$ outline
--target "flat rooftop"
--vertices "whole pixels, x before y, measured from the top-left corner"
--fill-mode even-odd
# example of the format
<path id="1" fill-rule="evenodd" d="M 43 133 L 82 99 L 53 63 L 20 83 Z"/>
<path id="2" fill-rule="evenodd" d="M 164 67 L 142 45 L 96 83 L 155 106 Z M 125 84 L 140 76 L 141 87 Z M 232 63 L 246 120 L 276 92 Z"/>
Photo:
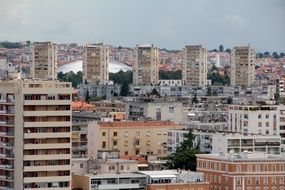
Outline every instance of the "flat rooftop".
<path id="1" fill-rule="evenodd" d="M 105 179 L 122 178 L 145 178 L 146 176 L 142 174 L 132 173 L 122 173 L 118 174 L 96 174 L 98 175 L 94 174 L 85 174 L 80 176 L 85 176 L 90 178 L 93 179 Z M 81 175 L 76 175 L 79 176 Z"/>

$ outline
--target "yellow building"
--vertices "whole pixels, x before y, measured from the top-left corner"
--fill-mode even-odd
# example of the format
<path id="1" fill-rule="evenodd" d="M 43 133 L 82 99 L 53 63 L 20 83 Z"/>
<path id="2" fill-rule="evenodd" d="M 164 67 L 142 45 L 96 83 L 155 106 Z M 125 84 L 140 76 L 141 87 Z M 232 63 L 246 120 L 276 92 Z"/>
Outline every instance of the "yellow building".
<path id="1" fill-rule="evenodd" d="M 170 129 L 180 128 L 180 126 L 172 122 L 160 121 L 143 121 L 131 122 L 105 122 L 99 123 L 95 122 L 89 123 L 88 128 L 88 157 L 97 157 L 97 150 L 119 150 L 121 156 L 126 155 L 154 155 L 160 157 L 165 157 L 167 154 L 167 143 L 168 135 L 167 130 Z"/>

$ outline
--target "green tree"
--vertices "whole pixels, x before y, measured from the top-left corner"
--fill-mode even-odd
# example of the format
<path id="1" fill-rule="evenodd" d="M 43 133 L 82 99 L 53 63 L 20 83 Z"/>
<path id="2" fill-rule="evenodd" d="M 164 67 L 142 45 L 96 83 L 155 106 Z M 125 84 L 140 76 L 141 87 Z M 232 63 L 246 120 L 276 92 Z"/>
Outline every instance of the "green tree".
<path id="1" fill-rule="evenodd" d="M 219 51 L 222 52 L 224 51 L 224 48 L 222 44 L 219 46 Z"/>
<path id="2" fill-rule="evenodd" d="M 194 154 L 198 154 L 201 153 L 197 147 L 193 147 L 193 141 L 195 140 L 195 136 L 193 135 L 191 131 L 189 131 L 189 133 L 185 135 L 185 140 L 176 148 L 176 152 L 172 154 L 167 158 L 167 162 L 166 165 L 168 168 L 175 169 L 179 168 L 188 170 L 189 169 L 193 171 L 196 171 L 196 155 Z"/>
<path id="3" fill-rule="evenodd" d="M 121 87 L 120 96 L 128 96 L 129 92 L 129 84 L 126 82 L 124 82 Z"/>
<path id="4" fill-rule="evenodd" d="M 285 55 L 282 51 L 279 56 L 279 58 L 281 58 L 285 56 Z"/>
<path id="5" fill-rule="evenodd" d="M 159 79 L 160 79 L 164 80 L 162 79 L 168 80 L 172 79 L 174 80 L 178 79 L 182 79 L 182 72 L 181 70 L 173 71 L 168 71 L 160 70 L 159 73 Z"/>
<path id="6" fill-rule="evenodd" d="M 263 53 L 258 52 L 256 55 L 257 58 L 263 58 L 264 57 Z"/>
<path id="7" fill-rule="evenodd" d="M 264 51 L 264 57 L 268 58 L 269 56 L 270 58 L 270 54 L 267 50 L 265 53 Z"/>
<path id="8" fill-rule="evenodd" d="M 159 92 L 154 88 L 153 87 L 152 94 L 153 95 L 159 95 Z"/>
<path id="9" fill-rule="evenodd" d="M 212 94 L 212 90 L 211 86 L 208 86 L 207 89 L 207 96 L 211 96 Z"/>
<path id="10" fill-rule="evenodd" d="M 102 98 L 98 96 L 91 96 L 88 100 L 88 102 L 100 101 Z"/>
<path id="11" fill-rule="evenodd" d="M 218 50 L 216 49 L 211 50 L 214 52 L 218 52 Z"/>
<path id="12" fill-rule="evenodd" d="M 230 50 L 229 48 L 224 51 L 230 54 L 231 54 L 231 48 Z"/>
<path id="13" fill-rule="evenodd" d="M 272 55 L 273 58 L 278 59 L 279 57 L 277 52 L 273 52 Z"/>
<path id="14" fill-rule="evenodd" d="M 85 96 L 85 101 L 89 101 L 90 97 L 88 89 Z"/>

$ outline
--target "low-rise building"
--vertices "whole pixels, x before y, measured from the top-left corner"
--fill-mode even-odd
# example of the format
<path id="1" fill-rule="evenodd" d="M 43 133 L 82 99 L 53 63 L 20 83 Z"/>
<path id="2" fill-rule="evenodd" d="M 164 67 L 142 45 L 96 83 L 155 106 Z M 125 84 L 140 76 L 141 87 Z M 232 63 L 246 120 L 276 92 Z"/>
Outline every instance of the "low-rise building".
<path id="1" fill-rule="evenodd" d="M 274 189 L 285 190 L 285 159 L 283 155 L 270 155 L 262 153 L 243 153 L 241 154 L 197 154 L 197 171 L 204 173 L 206 182 L 210 182 L 210 189 L 218 189 L 231 190 L 235 189 L 244 190 L 265 190 Z"/>
<path id="2" fill-rule="evenodd" d="M 88 157 L 97 157 L 98 150 L 120 150 L 120 156 L 127 155 L 156 155 L 159 157 L 165 157 L 167 154 L 167 129 L 179 128 L 180 126 L 172 122 L 162 121 L 139 121 L 135 122 L 90 122 L 88 125 Z"/>
<path id="3" fill-rule="evenodd" d="M 124 189 L 143 190 L 145 189 L 146 181 L 146 176 L 144 175 L 132 173 L 125 173 L 121 174 L 100 174 L 96 175 L 92 174 L 79 175 L 75 175 L 72 177 L 73 183 L 73 187 L 82 190 L 109 190 Z"/>
<path id="4" fill-rule="evenodd" d="M 117 100 L 100 100 L 102 101 L 91 102 L 91 104 L 95 105 L 96 109 L 96 111 L 103 112 L 108 112 L 106 113 L 113 112 L 125 112 L 125 103 L 121 101 Z"/>

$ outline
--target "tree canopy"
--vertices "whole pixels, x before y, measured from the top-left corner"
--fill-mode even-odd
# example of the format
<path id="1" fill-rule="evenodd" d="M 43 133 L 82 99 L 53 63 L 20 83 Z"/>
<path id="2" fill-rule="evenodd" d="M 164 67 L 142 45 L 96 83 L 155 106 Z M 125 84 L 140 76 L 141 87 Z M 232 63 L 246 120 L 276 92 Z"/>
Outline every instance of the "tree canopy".
<path id="1" fill-rule="evenodd" d="M 71 82 L 73 87 L 76 88 L 77 88 L 77 85 L 81 83 L 82 83 L 82 73 L 83 72 L 79 71 L 75 74 L 73 71 L 69 71 L 71 72 L 65 73 L 62 72 L 58 73 L 58 78 L 60 81 L 67 82 Z"/>
<path id="2" fill-rule="evenodd" d="M 182 79 L 182 72 L 181 70 L 173 71 L 168 71 L 160 70 L 159 73 L 159 79 L 169 80 L 173 79 L 172 80 L 178 79 L 176 80 L 181 79 Z"/>
<path id="3" fill-rule="evenodd" d="M 185 140 L 176 148 L 176 152 L 170 155 L 167 159 L 167 161 L 166 166 L 172 169 L 177 169 L 179 168 L 188 170 L 189 169 L 193 171 L 196 171 L 196 155 L 194 154 L 199 154 L 200 152 L 198 148 L 199 147 L 193 147 L 193 142 L 195 138 L 195 137 L 190 130 L 189 133 L 185 135 Z"/>

